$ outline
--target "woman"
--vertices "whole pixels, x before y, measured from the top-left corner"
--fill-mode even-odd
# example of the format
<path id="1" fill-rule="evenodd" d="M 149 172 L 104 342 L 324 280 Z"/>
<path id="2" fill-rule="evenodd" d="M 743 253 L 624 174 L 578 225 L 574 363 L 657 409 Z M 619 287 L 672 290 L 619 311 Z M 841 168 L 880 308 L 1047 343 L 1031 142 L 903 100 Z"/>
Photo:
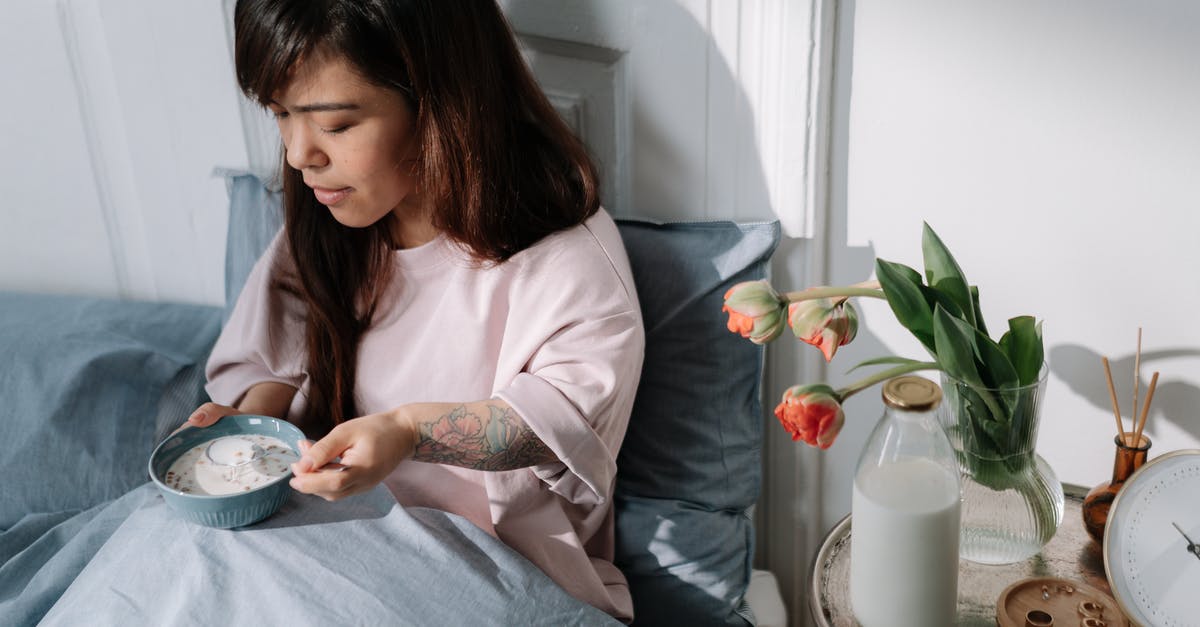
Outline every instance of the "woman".
<path id="1" fill-rule="evenodd" d="M 236 70 L 242 90 L 275 113 L 283 143 L 285 227 L 255 267 L 207 364 L 211 399 L 188 419 L 193 426 L 209 426 L 227 414 L 252 413 L 285 417 L 317 439 L 294 467 L 293 488 L 333 500 L 385 483 L 402 505 L 431 507 L 460 514 L 526 556 L 573 595 L 621 619 L 631 618 L 632 606 L 624 578 L 612 564 L 615 460 L 631 411 L 644 343 L 640 312 L 625 253 L 614 223 L 598 205 L 596 173 L 582 146 L 554 112 L 524 64 L 510 30 L 494 0 L 239 0 L 235 10 Z"/>

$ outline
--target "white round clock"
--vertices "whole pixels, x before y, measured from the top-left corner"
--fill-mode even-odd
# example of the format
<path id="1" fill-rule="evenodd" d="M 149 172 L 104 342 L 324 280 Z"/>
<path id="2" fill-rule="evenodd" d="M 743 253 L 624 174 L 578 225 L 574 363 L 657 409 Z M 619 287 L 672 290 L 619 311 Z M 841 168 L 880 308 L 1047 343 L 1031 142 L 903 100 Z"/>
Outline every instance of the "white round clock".
<path id="1" fill-rule="evenodd" d="M 1119 493 L 1110 510 L 1105 531 L 1104 548 L 1105 569 L 1115 598 L 1128 617 L 1147 627 L 1200 627 L 1200 450 L 1180 450 L 1165 454 L 1147 463 L 1129 479 Z"/>

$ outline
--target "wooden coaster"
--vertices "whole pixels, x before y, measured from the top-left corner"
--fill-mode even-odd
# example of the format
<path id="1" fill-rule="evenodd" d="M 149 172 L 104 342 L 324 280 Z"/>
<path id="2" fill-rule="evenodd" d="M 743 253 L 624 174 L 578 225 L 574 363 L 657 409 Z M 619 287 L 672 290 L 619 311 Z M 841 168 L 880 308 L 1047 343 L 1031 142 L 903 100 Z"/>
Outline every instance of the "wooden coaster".
<path id="1" fill-rule="evenodd" d="M 1020 580 L 1012 584 L 1002 592 L 997 601 L 997 621 L 1000 627 L 1130 627 L 1130 624 L 1112 597 L 1086 584 L 1059 578 L 1041 577 Z"/>

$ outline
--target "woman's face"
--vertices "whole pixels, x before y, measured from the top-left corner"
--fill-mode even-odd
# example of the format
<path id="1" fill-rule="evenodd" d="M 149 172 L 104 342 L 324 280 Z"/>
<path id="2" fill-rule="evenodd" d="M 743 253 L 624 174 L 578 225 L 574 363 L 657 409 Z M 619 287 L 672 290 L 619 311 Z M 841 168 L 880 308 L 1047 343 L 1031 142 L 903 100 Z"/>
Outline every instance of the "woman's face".
<path id="1" fill-rule="evenodd" d="M 314 57 L 298 64 L 289 85 L 274 95 L 268 108 L 275 114 L 289 165 L 301 172 L 305 183 L 339 223 L 351 227 L 370 226 L 393 211 L 403 223 L 423 214 L 416 194 L 412 171 L 417 149 L 413 137 L 414 117 L 400 93 L 370 84 L 341 58 Z"/>

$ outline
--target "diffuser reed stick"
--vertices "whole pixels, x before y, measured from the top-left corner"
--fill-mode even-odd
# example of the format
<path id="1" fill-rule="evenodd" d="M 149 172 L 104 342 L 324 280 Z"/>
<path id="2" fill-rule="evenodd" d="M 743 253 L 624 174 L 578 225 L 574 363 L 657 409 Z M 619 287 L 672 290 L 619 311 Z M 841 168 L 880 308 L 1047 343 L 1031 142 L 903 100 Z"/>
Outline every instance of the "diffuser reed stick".
<path id="1" fill-rule="evenodd" d="M 1147 418 L 1159 375 L 1157 371 L 1153 373 L 1147 393 L 1142 411 L 1139 419 L 1137 423 L 1134 439 L 1134 446 L 1139 446 L 1142 434 Z"/>
<path id="2" fill-rule="evenodd" d="M 1137 342 L 1135 357 L 1133 391 L 1133 405 L 1131 413 L 1131 420 L 1135 429 L 1138 416 L 1139 402 L 1140 372 L 1140 358 L 1142 339 L 1142 328 L 1138 327 Z M 1132 445 L 1134 446 L 1138 445 L 1136 441 Z"/>
<path id="3" fill-rule="evenodd" d="M 1105 370 L 1106 380 L 1114 416 L 1120 437 L 1123 443 L 1125 440 L 1125 434 L 1121 417 L 1118 401 L 1116 394 L 1109 362 L 1108 357 L 1102 357 L 1102 362 Z"/>

